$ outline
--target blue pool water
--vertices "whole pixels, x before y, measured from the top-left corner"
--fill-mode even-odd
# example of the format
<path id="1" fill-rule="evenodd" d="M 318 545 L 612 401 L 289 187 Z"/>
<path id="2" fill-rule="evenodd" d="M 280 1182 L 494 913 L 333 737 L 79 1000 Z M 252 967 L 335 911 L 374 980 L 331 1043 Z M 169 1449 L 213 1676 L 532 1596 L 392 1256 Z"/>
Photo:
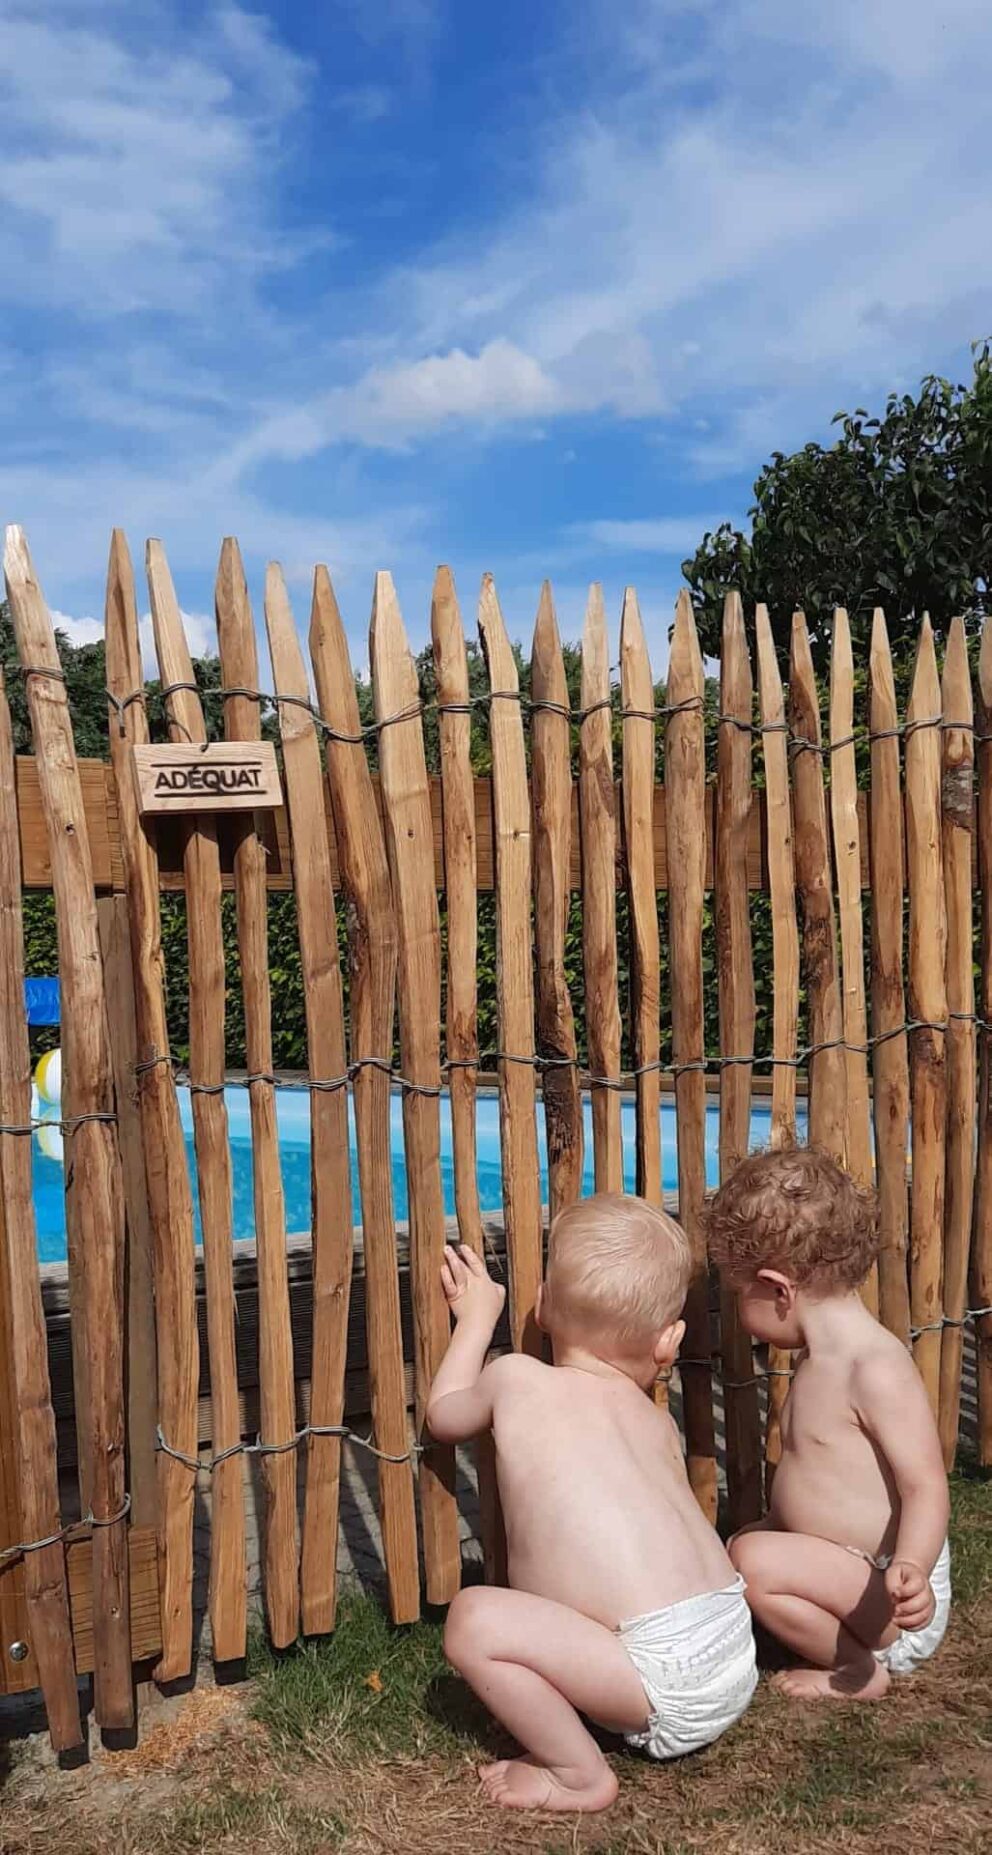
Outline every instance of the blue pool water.
<path id="1" fill-rule="evenodd" d="M 277 1094 L 277 1114 L 288 1232 L 305 1232 L 311 1227 L 309 1096 L 294 1091 Z M 43 1263 L 65 1260 L 64 1169 L 41 1153 L 33 1141 L 33 1182 L 39 1258 Z M 232 1154 L 235 1240 L 254 1237 L 249 1102 L 244 1088 L 225 1090 Z M 498 1105 L 495 1095 L 480 1095 L 477 1108 L 479 1191 L 483 1211 L 497 1211 L 502 1203 Z M 409 1216 L 402 1132 L 402 1104 L 399 1095 L 393 1096 L 391 1112 L 391 1157 L 396 1219 L 403 1221 Z M 672 1192 L 677 1187 L 674 1101 L 668 1098 L 661 1106 L 661 1125 L 664 1187 Z M 446 1211 L 452 1215 L 455 1207 L 449 1102 L 441 1099 L 441 1164 Z M 634 1103 L 623 1101 L 622 1120 L 626 1187 L 635 1189 Z M 718 1107 L 715 1098 L 706 1105 L 706 1162 L 708 1183 L 717 1183 Z M 200 1239 L 192 1134 L 192 1115 L 188 1090 L 178 1090 L 192 1178 L 198 1243 Z M 770 1127 L 770 1106 L 765 1100 L 752 1103 L 751 1146 L 766 1145 Z M 585 1191 L 593 1190 L 593 1166 L 590 1105 L 585 1103 Z M 353 1121 L 350 1117 L 353 1211 L 356 1225 L 361 1222 Z M 542 1189 L 546 1202 L 547 1162 L 542 1109 L 538 1107 L 538 1131 Z M 805 1115 L 800 1111 L 798 1132 L 803 1136 Z"/>

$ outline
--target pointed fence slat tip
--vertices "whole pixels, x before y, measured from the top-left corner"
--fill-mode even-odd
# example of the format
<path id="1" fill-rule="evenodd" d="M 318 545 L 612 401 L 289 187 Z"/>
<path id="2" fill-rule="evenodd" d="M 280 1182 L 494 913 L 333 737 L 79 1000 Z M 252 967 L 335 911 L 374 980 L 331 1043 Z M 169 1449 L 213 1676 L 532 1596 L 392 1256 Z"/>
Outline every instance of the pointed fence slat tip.
<path id="1" fill-rule="evenodd" d="M 881 606 L 876 606 L 873 611 L 871 638 L 871 654 L 889 650 L 889 642 L 887 625 L 884 610 Z"/>
<path id="2" fill-rule="evenodd" d="M 546 579 L 542 584 L 538 603 L 533 636 L 533 648 L 548 649 L 554 650 L 559 647 L 559 634 L 556 613 L 550 581 Z"/>
<path id="3" fill-rule="evenodd" d="M 621 650 L 639 649 L 646 641 L 636 588 L 629 586 L 624 591 L 621 621 Z"/>

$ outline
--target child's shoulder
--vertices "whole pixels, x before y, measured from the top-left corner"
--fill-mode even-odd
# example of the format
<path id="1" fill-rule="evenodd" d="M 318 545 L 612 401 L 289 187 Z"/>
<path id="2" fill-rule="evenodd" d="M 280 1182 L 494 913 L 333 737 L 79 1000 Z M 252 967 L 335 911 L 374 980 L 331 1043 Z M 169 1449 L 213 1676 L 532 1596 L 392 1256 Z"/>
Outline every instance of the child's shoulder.
<path id="1" fill-rule="evenodd" d="M 877 1322 L 867 1339 L 863 1341 L 851 1363 L 851 1386 L 863 1400 L 903 1394 L 920 1383 L 919 1374 L 911 1354 L 899 1338 Z"/>
<path id="2" fill-rule="evenodd" d="M 494 1393 L 525 1386 L 532 1386 L 553 1369 L 542 1361 L 525 1352 L 510 1351 L 498 1355 L 490 1360 L 486 1367 L 486 1378 Z"/>

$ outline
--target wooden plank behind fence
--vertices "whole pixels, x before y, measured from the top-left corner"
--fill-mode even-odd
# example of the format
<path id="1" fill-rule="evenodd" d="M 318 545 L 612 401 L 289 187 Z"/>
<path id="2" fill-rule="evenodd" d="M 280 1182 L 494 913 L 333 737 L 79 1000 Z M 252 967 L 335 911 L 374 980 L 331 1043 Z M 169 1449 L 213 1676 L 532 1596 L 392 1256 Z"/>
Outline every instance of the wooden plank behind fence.
<path id="1" fill-rule="evenodd" d="M 974 756 L 974 710 L 964 621 L 958 617 L 951 622 L 945 654 L 942 694 L 942 844 L 947 930 L 946 972 L 948 1027 L 945 1045 L 947 1074 L 947 1140 L 942 1309 L 950 1324 L 941 1335 L 939 1422 L 946 1466 L 952 1468 L 958 1443 L 963 1341 L 962 1321 L 966 1305 L 975 1173 L 976 1065 L 972 867 Z"/>
<path id="2" fill-rule="evenodd" d="M 840 935 L 843 1028 L 846 1045 L 846 1124 L 845 1137 L 847 1169 L 862 1186 L 872 1186 L 871 1114 L 869 1100 L 860 842 L 854 733 L 854 669 L 848 613 L 840 606 L 834 612 L 830 680 L 830 798 Z M 874 1264 L 860 1292 L 872 1313 L 878 1314 L 878 1267 Z"/>
<path id="3" fill-rule="evenodd" d="M 55 1429 L 38 1264 L 32 1188 L 32 1136 L 3 1134 L 0 1138 L 0 1414 L 4 1443 L 0 1451 L 0 1549 L 57 1534 L 61 1526 Z M 21 1685 L 17 1678 L 22 1669 L 41 1686 L 54 1748 L 61 1753 L 82 1743 L 71 1635 L 64 1546 L 60 1543 L 30 1553 L 0 1570 L 0 1692 Z M 7 1126 L 27 1126 L 31 1109 L 30 1053 L 24 999 L 24 943 L 13 746 L 9 708 L 0 672 L 0 1120 Z M 30 1666 L 10 1659 L 10 1644 L 27 1640 L 31 1649 Z"/>
<path id="4" fill-rule="evenodd" d="M 126 1222 L 125 1316 L 127 1340 L 127 1412 L 126 1435 L 127 1485 L 130 1497 L 129 1527 L 157 1527 L 158 1518 L 156 1443 L 157 1416 L 156 1346 L 151 1225 L 135 1066 L 138 1062 L 129 920 L 126 898 L 121 895 L 101 896 L 97 905 L 116 1096 Z"/>
<path id="5" fill-rule="evenodd" d="M 537 1053 L 549 1063 L 541 1075 L 549 1169 L 549 1205 L 551 1218 L 582 1194 L 584 1139 L 582 1105 L 577 1072 L 574 1019 L 565 966 L 565 949 L 570 900 L 571 780 L 569 698 L 559 634 L 550 584 L 543 582 L 534 631 L 531 662 L 531 694 L 534 707 L 531 732 L 532 750 L 535 1008 Z"/>
<path id="6" fill-rule="evenodd" d="M 743 848 L 750 805 L 752 766 L 752 679 L 740 597 L 731 591 L 724 603 L 721 657 L 720 710 L 722 720 L 717 740 L 716 880 L 715 907 L 721 1053 L 738 1059 L 752 1056 L 754 1046 L 755 998 L 748 892 Z M 740 1322 L 736 1291 L 729 1282 L 722 1287 L 720 1309 L 725 1408 L 726 1454 L 730 1524 L 733 1530 L 761 1516 L 762 1507 L 761 1432 L 751 1341 Z M 749 1150 L 752 1072 L 751 1064 L 738 1060 L 721 1070 L 719 1148 L 721 1180 L 725 1179 Z"/>
<path id="7" fill-rule="evenodd" d="M 347 1061 L 336 913 L 325 818 L 321 752 L 313 719 L 301 705 L 310 698 L 306 670 L 280 566 L 269 564 L 265 587 L 265 614 L 275 691 L 294 700 L 279 704 L 284 784 L 293 842 L 296 907 L 304 997 L 309 1075 L 327 1081 L 345 1077 Z M 343 1419 L 349 1300 L 353 1257 L 353 1223 L 346 1088 L 310 1090 L 313 1315 L 310 1423 L 338 1427 Z M 301 1571 L 303 1632 L 309 1636 L 330 1631 L 335 1623 L 341 1453 L 341 1438 L 312 1435 L 308 1440 Z M 391 1528 L 383 1537 L 394 1546 Z"/>
<path id="8" fill-rule="evenodd" d="M 897 709 L 890 646 L 883 612 L 879 607 L 874 613 L 870 653 L 871 789 L 870 793 L 871 921 L 871 998 L 873 1046 L 874 1129 L 880 1234 L 879 1259 L 880 1316 L 885 1325 L 907 1344 L 909 1339 L 907 1146 L 909 1099 L 908 1065 L 903 974 L 903 916 L 905 868 Z"/>
<path id="9" fill-rule="evenodd" d="M 803 915 L 802 949 L 806 971 L 810 1044 L 832 1046 L 819 1049 L 809 1060 L 809 1138 L 843 1165 L 846 1142 L 846 1053 L 837 1046 L 844 1036 L 822 757 L 819 704 L 805 616 L 799 611 L 793 616 L 789 716 L 794 741 L 810 743 L 808 747 L 792 747 L 792 780 L 796 877 Z"/>
<path id="10" fill-rule="evenodd" d="M 109 722 L 131 943 L 137 1049 L 141 1070 L 137 1078 L 155 1289 L 158 1420 L 167 1442 L 184 1457 L 196 1456 L 199 1365 L 196 1319 L 192 1198 L 174 1077 L 170 1061 L 160 923 L 159 872 L 153 829 L 146 830 L 139 819 L 129 761 L 130 745 L 148 739 L 132 561 L 123 532 L 115 529 L 111 540 L 105 615 L 106 671 L 111 703 Z M 163 1682 L 186 1676 L 192 1658 L 193 1514 L 195 1471 L 163 1450 L 158 1454 L 158 1516 L 162 1611 L 162 1654 L 156 1673 Z"/>
<path id="11" fill-rule="evenodd" d="M 471 716 L 468 665 L 463 627 L 451 570 L 442 565 L 435 575 L 431 608 L 431 630 L 439 714 L 439 740 L 443 796 L 444 882 L 447 922 L 446 994 L 446 1043 L 453 1154 L 455 1201 L 459 1239 L 481 1257 L 485 1250 L 478 1185 L 476 1128 L 478 1045 L 477 1002 L 477 874 L 474 788 L 471 758 Z M 493 1583 L 503 1572 L 505 1552 L 499 1509 L 493 1440 L 489 1432 L 476 1440 L 475 1451 L 479 1489 L 480 1529 L 487 1580 Z"/>
<path id="12" fill-rule="evenodd" d="M 259 1362 L 262 1440 L 281 1449 L 260 1459 L 264 1494 L 264 1596 L 270 1636 L 276 1648 L 286 1647 L 299 1633 L 300 1610 L 297 1529 L 297 1450 L 291 1446 L 295 1433 L 295 1396 L 286 1257 L 286 1225 L 274 1088 L 267 900 L 265 874 L 266 854 L 258 814 L 246 813 L 231 820 L 239 958 L 243 991 L 250 1112 L 255 1233 L 259 1280 Z M 222 682 L 226 688 L 258 689 L 258 656 L 254 623 L 238 543 L 229 536 L 223 543 L 214 591 Z M 250 695 L 232 694 L 224 699 L 224 733 L 226 742 L 258 742 L 261 738 L 260 707 Z M 323 1556 L 328 1555 L 326 1537 L 321 1543 Z"/>
<path id="13" fill-rule="evenodd" d="M 532 960 L 530 808 L 518 674 L 491 575 L 483 578 L 479 604 L 479 623 L 492 696 L 490 722 L 497 892 L 497 980 L 499 1023 L 501 1152 L 510 1282 L 510 1321 L 515 1345 L 539 1353 L 542 1341 L 533 1315 L 542 1273 L 542 1225 L 535 1109 L 533 974 Z"/>
<path id="14" fill-rule="evenodd" d="M 227 1112 L 223 1094 L 225 1078 L 225 963 L 221 915 L 221 880 L 216 821 L 207 814 L 193 815 L 184 826 L 189 984 L 189 1039 L 193 1121 L 207 1294 L 213 1452 L 215 1456 L 238 1445 L 240 1435 L 234 1333 L 235 1310 L 232 1269 L 232 1181 Z M 243 1658 L 246 1642 L 245 1529 L 241 1457 L 236 1453 L 216 1465 L 212 1475 L 209 1608 L 213 1656 L 219 1662 Z M 147 542 L 146 565 L 160 678 L 164 685 L 193 685 L 192 665 L 169 569 L 161 543 L 154 539 Z M 195 687 L 177 687 L 165 698 L 169 739 L 190 743 L 207 739 L 202 709 Z"/>
<path id="15" fill-rule="evenodd" d="M 688 1470 L 691 1484 L 702 1509 L 714 1523 L 718 1506 L 710 1357 L 711 1347 L 708 1275 L 703 1257 L 699 1218 L 706 1187 L 705 1164 L 706 1087 L 703 1069 L 704 1045 L 702 943 L 705 866 L 705 758 L 703 705 L 704 679 L 702 659 L 689 594 L 683 590 L 677 604 L 668 675 L 667 702 L 673 710 L 666 731 L 667 820 L 670 852 L 669 896 L 672 1039 L 675 1080 L 680 1216 L 701 1262 L 686 1302 L 685 1362 L 681 1367 Z"/>
<path id="16" fill-rule="evenodd" d="M 589 1072 L 593 1078 L 619 1079 L 621 1054 L 616 917 L 616 828 L 612 752 L 612 719 L 608 637 L 601 585 L 593 584 L 588 599 L 582 645 L 579 801 L 581 823 L 583 964 Z M 620 1192 L 624 1188 L 620 1097 L 616 1089 L 592 1083 L 592 1121 L 596 1191 Z"/>
<path id="17" fill-rule="evenodd" d="M 102 1728 L 129 1727 L 133 1718 L 125 1518 L 123 1327 L 124 1212 L 119 1148 L 114 1120 L 114 1093 L 92 871 L 66 691 L 51 622 L 21 529 L 7 530 L 5 566 L 9 602 L 26 689 L 52 861 L 62 1005 L 63 1117 L 76 1125 L 66 1133 L 66 1219 L 70 1274 L 75 1277 L 82 1328 L 80 1353 L 85 1356 L 84 1401 L 77 1405 L 77 1424 L 88 1436 L 80 1495 L 98 1523 L 93 1536 L 94 1610 L 96 1620 L 95 1715 Z"/>
<path id="18" fill-rule="evenodd" d="M 633 1061 L 636 1071 L 636 1190 L 651 1203 L 661 1204 L 663 1194 L 660 1118 L 660 940 L 652 848 L 652 826 L 655 768 L 655 702 L 652 672 L 636 592 L 629 586 L 624 593 L 620 649 L 623 719 L 623 819 L 630 915 Z"/>
<path id="19" fill-rule="evenodd" d="M 449 1344 L 450 1324 L 440 1276 L 445 1240 L 440 1154 L 440 924 L 431 853 L 431 815 L 417 676 L 390 574 L 376 575 L 369 648 L 379 739 L 379 754 L 386 833 L 398 934 L 398 985 L 400 1056 L 404 1078 L 403 1113 L 414 1311 L 418 1434 L 423 1432 L 428 1393 Z M 453 1448 L 426 1441 L 419 1480 L 428 1602 L 448 1603 L 460 1587 L 460 1564 Z"/>
<path id="20" fill-rule="evenodd" d="M 119 826 L 109 767 L 103 760 L 83 759 L 78 762 L 89 832 L 93 836 L 95 885 L 100 889 L 123 889 Z M 26 755 L 16 759 L 23 887 L 43 890 L 51 888 L 51 872 L 41 818 L 35 759 Z M 267 887 L 272 892 L 289 892 L 292 887 L 291 847 L 286 812 L 281 809 L 266 814 L 265 832 L 268 851 Z M 491 781 L 480 776 L 474 780 L 479 892 L 492 892 L 494 887 L 494 854 Z M 751 891 L 768 892 L 765 793 L 757 789 L 752 796 L 746 847 L 748 887 Z M 162 820 L 157 841 L 162 891 L 182 892 L 183 879 L 178 820 Z M 668 889 L 664 786 L 659 783 L 654 792 L 653 847 L 656 890 Z M 443 804 L 440 778 L 431 776 L 431 802 L 436 880 L 439 888 L 443 885 Z M 568 887 L 577 893 L 581 886 L 577 787 L 571 794 L 572 826 L 568 873 Z M 868 794 L 858 793 L 858 812 L 862 846 L 862 888 L 869 884 L 867 819 Z M 706 844 L 708 883 L 713 881 L 713 812 L 709 804 L 706 813 Z M 221 837 L 222 883 L 227 892 L 234 887 L 226 834 Z M 333 821 L 328 807 L 332 878 L 338 881 L 337 852 Z M 378 776 L 373 774 L 371 788 L 378 806 Z"/>
<path id="21" fill-rule="evenodd" d="M 947 1089 L 945 1035 L 929 1026 L 946 1024 L 947 996 L 945 979 L 946 913 L 942 871 L 940 793 L 941 778 L 940 691 L 933 635 L 928 616 L 923 618 L 907 712 L 905 747 L 905 790 L 909 908 L 909 1013 L 924 1026 L 910 1032 L 909 1050 L 912 1115 L 911 1236 L 911 1315 L 914 1328 L 924 1328 L 914 1343 L 914 1353 L 936 1417 L 939 1409 L 941 1289 L 945 1183 L 945 1129 Z"/>
<path id="22" fill-rule="evenodd" d="M 384 839 L 361 732 L 355 685 L 343 624 L 327 569 L 316 567 L 309 641 L 321 715 L 334 733 L 327 736 L 326 755 L 349 937 L 351 1062 L 356 1065 L 354 1100 L 366 1284 L 366 1312 L 373 1433 L 379 1451 L 379 1501 L 391 1614 L 396 1623 L 415 1621 L 421 1608 L 413 1476 L 409 1450 L 391 1162 L 389 1075 L 373 1061 L 392 1057 L 396 969 L 396 928 Z"/>
<path id="23" fill-rule="evenodd" d="M 989 1028 L 992 1023 L 992 622 L 987 618 L 983 626 L 978 671 L 978 697 L 976 706 L 978 778 L 978 864 L 981 899 L 981 938 L 978 1010 L 982 1022 L 979 1041 L 980 1069 L 973 1246 L 970 1289 L 975 1307 L 992 1308 L 992 1032 Z M 992 1466 L 992 1311 L 980 1317 L 976 1322 L 979 1460 L 984 1467 Z"/>

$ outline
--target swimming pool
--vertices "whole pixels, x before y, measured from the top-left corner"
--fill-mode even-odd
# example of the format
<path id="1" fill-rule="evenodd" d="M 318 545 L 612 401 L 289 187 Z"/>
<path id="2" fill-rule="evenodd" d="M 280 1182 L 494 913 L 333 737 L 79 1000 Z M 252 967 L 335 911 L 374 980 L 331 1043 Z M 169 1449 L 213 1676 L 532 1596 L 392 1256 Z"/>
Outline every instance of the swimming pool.
<path id="1" fill-rule="evenodd" d="M 278 1092 L 276 1103 L 288 1232 L 305 1232 L 311 1226 L 309 1097 L 302 1092 Z M 40 1153 L 36 1138 L 33 1142 L 33 1187 L 39 1259 L 43 1264 L 66 1260 L 63 1168 Z M 237 1087 L 225 1090 L 232 1155 L 235 1241 L 254 1238 L 254 1226 L 249 1103 L 246 1090 Z M 479 1192 L 483 1211 L 497 1211 L 502 1205 L 498 1099 L 488 1092 L 477 1099 Z M 395 1215 L 402 1222 L 409 1216 L 402 1130 L 402 1099 L 397 1093 L 391 1102 L 391 1149 Z M 677 1185 L 674 1100 L 665 1099 L 661 1109 L 662 1155 L 665 1190 L 674 1191 Z M 441 1100 L 441 1167 L 446 1211 L 454 1214 L 454 1185 L 449 1101 Z M 719 1108 L 715 1097 L 706 1103 L 706 1163 L 708 1183 L 717 1183 Z M 622 1102 L 625 1186 L 632 1191 L 635 1183 L 634 1102 Z M 200 1236 L 189 1091 L 178 1089 L 193 1184 L 197 1244 Z M 767 1144 L 770 1127 L 770 1104 L 762 1099 L 752 1102 L 751 1146 Z M 349 1124 L 354 1222 L 361 1223 L 354 1126 L 349 1100 Z M 585 1101 L 585 1191 L 593 1189 L 593 1161 L 590 1104 Z M 546 1202 L 547 1164 L 543 1111 L 539 1105 L 537 1116 L 542 1187 Z M 805 1111 L 800 1111 L 798 1132 L 805 1134 Z"/>

